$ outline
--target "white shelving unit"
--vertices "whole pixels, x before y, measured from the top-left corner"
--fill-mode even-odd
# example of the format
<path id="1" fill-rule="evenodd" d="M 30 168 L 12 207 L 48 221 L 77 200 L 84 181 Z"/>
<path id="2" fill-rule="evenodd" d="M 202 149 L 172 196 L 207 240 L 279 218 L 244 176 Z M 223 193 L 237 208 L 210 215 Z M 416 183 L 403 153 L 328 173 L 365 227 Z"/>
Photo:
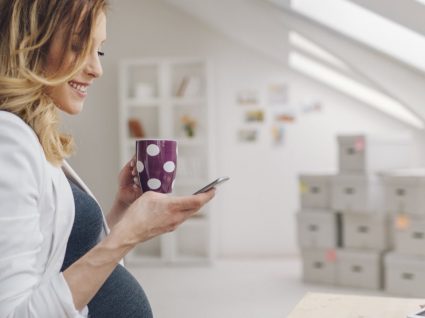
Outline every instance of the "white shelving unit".
<path id="1" fill-rule="evenodd" d="M 165 138 L 178 140 L 177 175 L 173 195 L 189 195 L 212 180 L 215 175 L 212 156 L 214 150 L 212 126 L 213 118 L 211 95 L 211 69 L 208 61 L 201 58 L 162 58 L 160 59 L 130 59 L 121 61 L 119 82 L 120 100 L 119 116 L 121 159 L 121 167 L 135 154 L 135 137 L 131 136 L 128 124 L 129 119 L 137 119 L 141 124 L 145 133 L 145 138 Z M 213 214 L 211 210 L 213 205 L 209 204 L 204 209 L 181 225 L 173 232 L 152 239 L 139 245 L 126 258 L 127 263 L 144 265 L 153 264 L 209 264 L 213 258 L 212 220 Z M 183 116 L 189 116 L 196 121 L 194 136 L 188 136 L 181 121 Z"/>

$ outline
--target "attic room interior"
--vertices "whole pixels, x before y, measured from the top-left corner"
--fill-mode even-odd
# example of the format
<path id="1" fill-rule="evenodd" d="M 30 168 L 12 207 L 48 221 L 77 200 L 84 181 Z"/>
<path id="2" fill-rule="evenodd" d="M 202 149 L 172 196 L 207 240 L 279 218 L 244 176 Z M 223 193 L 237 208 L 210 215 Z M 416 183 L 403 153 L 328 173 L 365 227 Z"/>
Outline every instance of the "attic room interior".
<path id="1" fill-rule="evenodd" d="M 100 60 L 102 72 L 91 87 L 80 115 L 60 112 L 60 127 L 75 138 L 76 152 L 66 160 L 84 182 L 81 188 L 94 197 L 109 223 L 121 188 L 118 174 L 131 163 L 135 187 L 141 187 L 140 198 L 158 191 L 170 200 L 193 197 L 195 192 L 221 176 L 229 179 L 216 185 L 214 198 L 173 228 L 139 243 L 124 255 L 121 263 L 143 289 L 154 317 L 218 318 L 395 317 L 417 318 L 425 316 L 421 309 L 425 300 L 425 0 L 110 0 L 106 12 L 106 39 Z M 175 157 L 161 160 L 161 173 L 174 173 L 171 179 L 148 176 L 152 158 L 160 152 L 159 141 L 176 143 Z M 158 144 L 153 152 L 143 142 Z M 2 197 L 2 180 L 0 176 L 0 202 Z M 167 181 L 170 190 L 161 190 Z M 81 93 L 84 87 L 73 84 Z M 0 308 L 2 299 L 0 274 Z"/>

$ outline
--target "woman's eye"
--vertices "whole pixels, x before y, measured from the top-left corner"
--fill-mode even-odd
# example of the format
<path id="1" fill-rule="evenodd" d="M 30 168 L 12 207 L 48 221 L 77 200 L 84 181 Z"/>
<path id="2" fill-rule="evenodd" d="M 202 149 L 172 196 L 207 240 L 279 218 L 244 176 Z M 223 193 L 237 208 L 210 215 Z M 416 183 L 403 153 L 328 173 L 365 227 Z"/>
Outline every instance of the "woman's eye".
<path id="1" fill-rule="evenodd" d="M 102 51 L 98 51 L 97 54 L 98 52 L 98 56 L 103 56 L 106 54 Z"/>

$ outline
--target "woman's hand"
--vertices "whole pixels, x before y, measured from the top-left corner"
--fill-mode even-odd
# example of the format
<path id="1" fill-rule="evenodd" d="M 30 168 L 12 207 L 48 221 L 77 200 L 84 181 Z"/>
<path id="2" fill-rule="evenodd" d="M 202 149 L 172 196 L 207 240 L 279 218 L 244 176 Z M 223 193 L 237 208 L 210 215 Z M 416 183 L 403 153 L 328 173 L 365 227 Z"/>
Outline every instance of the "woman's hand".
<path id="1" fill-rule="evenodd" d="M 110 228 L 119 221 L 127 209 L 135 200 L 141 196 L 143 192 L 142 193 L 137 175 L 136 168 L 136 160 L 135 155 L 122 169 L 119 174 L 118 179 L 118 189 L 113 206 L 107 217 L 107 221 Z"/>
<path id="2" fill-rule="evenodd" d="M 121 235 L 125 235 L 126 243 L 132 245 L 142 242 L 161 234 L 172 231 L 180 224 L 199 210 L 215 196 L 215 188 L 205 193 L 181 197 L 176 197 L 160 193 L 149 191 L 145 193 L 140 197 L 130 206 L 125 214 L 112 230 L 112 232 L 118 231 Z"/>
<path id="3" fill-rule="evenodd" d="M 135 165 L 136 160 L 135 155 L 122 169 L 118 177 L 118 191 L 116 197 L 116 201 L 118 201 L 122 206 L 127 207 L 133 203 L 137 198 L 141 196 L 142 192 L 140 187 L 136 169 L 136 163 Z"/>

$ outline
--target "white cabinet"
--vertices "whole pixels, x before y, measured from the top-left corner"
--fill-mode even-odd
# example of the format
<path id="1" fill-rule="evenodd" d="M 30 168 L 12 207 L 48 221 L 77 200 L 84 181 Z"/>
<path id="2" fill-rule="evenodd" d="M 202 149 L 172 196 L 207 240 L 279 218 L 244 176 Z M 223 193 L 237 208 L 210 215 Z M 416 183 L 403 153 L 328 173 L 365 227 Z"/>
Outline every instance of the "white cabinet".
<path id="1" fill-rule="evenodd" d="M 189 195 L 211 181 L 215 175 L 213 163 L 214 146 L 212 124 L 215 115 L 212 110 L 210 68 L 209 62 L 201 58 L 159 58 L 157 59 L 132 59 L 121 61 L 119 78 L 120 100 L 119 115 L 121 166 L 127 162 L 135 153 L 135 140 L 139 138 L 161 138 L 178 140 L 177 174 L 173 195 Z M 213 255 L 212 243 L 213 203 L 210 202 L 201 212 L 188 220 L 173 232 L 152 239 L 137 246 L 126 258 L 127 262 L 140 264 L 155 263 L 175 264 L 180 263 L 210 263 Z"/>

